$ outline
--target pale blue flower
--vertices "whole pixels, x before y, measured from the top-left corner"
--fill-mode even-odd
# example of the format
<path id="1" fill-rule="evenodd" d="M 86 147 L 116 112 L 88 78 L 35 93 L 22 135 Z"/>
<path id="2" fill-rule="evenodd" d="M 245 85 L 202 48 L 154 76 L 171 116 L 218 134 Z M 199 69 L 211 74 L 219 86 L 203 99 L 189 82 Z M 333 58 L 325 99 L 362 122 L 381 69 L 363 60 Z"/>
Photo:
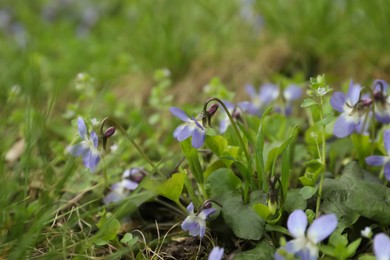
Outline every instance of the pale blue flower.
<path id="1" fill-rule="evenodd" d="M 202 209 L 199 213 L 195 214 L 194 211 L 194 207 L 192 202 L 188 205 L 187 210 L 189 214 L 183 222 L 181 226 L 184 231 L 188 231 L 189 232 L 191 236 L 197 236 L 199 235 L 201 239 L 205 234 L 206 228 L 206 221 L 208 217 L 216 211 L 216 209 L 212 208 L 208 208 Z"/>
<path id="2" fill-rule="evenodd" d="M 380 233 L 376 235 L 375 235 L 373 243 L 374 254 L 375 254 L 377 260 L 389 260 L 390 258 L 390 238 L 384 233 Z"/>
<path id="3" fill-rule="evenodd" d="M 294 238 L 294 239 L 289 241 L 282 250 L 284 250 L 288 253 L 299 257 L 304 260 L 313 260 L 318 259 L 318 255 L 319 251 L 316 245 L 328 237 L 335 229 L 338 223 L 337 218 L 334 214 L 330 214 L 324 215 L 313 221 L 313 222 L 307 230 L 308 220 L 306 214 L 301 210 L 296 210 L 292 213 L 291 213 L 288 219 L 287 226 L 289 231 Z M 284 257 L 276 251 L 275 255 L 275 259 L 284 259 Z"/>
<path id="4" fill-rule="evenodd" d="M 213 248 L 208 257 L 208 260 L 221 260 L 223 256 L 224 252 L 224 248 L 216 246 L 216 247 Z"/>
<path id="5" fill-rule="evenodd" d="M 130 191 L 135 190 L 139 185 L 142 179 L 146 176 L 146 172 L 141 168 L 132 168 L 124 171 L 121 181 L 112 185 L 111 188 L 111 192 L 106 195 L 103 200 L 104 204 L 115 203 L 125 198 L 129 195 Z"/>
<path id="6" fill-rule="evenodd" d="M 388 129 L 384 131 L 383 137 L 384 145 L 387 154 L 388 155 L 384 156 L 375 155 L 367 157 L 365 160 L 368 165 L 375 166 L 384 166 L 384 174 L 386 179 L 390 181 L 390 129 Z"/>
<path id="7" fill-rule="evenodd" d="M 246 90 L 249 95 L 251 99 L 251 101 L 240 102 L 238 105 L 243 111 L 253 115 L 261 116 L 265 107 L 273 101 L 277 99 L 279 95 L 279 89 L 276 85 L 270 84 L 263 84 L 260 89 L 258 93 L 252 85 L 246 85 Z"/>
<path id="8" fill-rule="evenodd" d="M 349 88 L 347 95 L 341 92 L 335 92 L 332 96 L 330 100 L 332 107 L 336 110 L 341 113 L 334 124 L 334 128 L 333 132 L 336 137 L 341 138 L 345 137 L 349 135 L 354 131 L 356 131 L 358 127 L 361 122 L 362 117 L 361 106 L 358 106 L 358 104 L 362 87 L 358 84 L 354 84 L 352 80 L 351 80 Z M 365 104 L 366 103 L 362 102 L 363 107 L 370 105 L 369 103 Z"/>
<path id="9" fill-rule="evenodd" d="M 172 135 L 180 142 L 186 139 L 191 136 L 192 136 L 192 146 L 195 148 L 199 148 L 204 144 L 205 138 L 205 130 L 202 124 L 202 120 L 200 119 L 196 119 L 193 117 L 191 118 L 186 115 L 184 111 L 183 111 L 179 108 L 175 107 L 171 107 L 170 110 L 171 113 L 180 119 L 185 122 L 185 123 L 177 127 Z"/>
<path id="10" fill-rule="evenodd" d="M 375 109 L 375 114 L 377 121 L 388 124 L 389 122 L 390 124 L 390 96 L 387 92 L 389 87 L 387 82 L 383 80 L 376 80 L 373 85 L 374 85 L 373 95 L 374 99 Z"/>
<path id="11" fill-rule="evenodd" d="M 71 147 L 70 152 L 73 156 L 81 156 L 83 160 L 84 165 L 93 172 L 94 172 L 100 160 L 100 153 L 97 148 L 98 148 L 98 138 L 97 134 L 92 130 L 89 137 L 88 136 L 87 128 L 83 119 L 80 116 L 78 119 L 78 128 L 79 134 L 82 139 L 81 142 Z"/>

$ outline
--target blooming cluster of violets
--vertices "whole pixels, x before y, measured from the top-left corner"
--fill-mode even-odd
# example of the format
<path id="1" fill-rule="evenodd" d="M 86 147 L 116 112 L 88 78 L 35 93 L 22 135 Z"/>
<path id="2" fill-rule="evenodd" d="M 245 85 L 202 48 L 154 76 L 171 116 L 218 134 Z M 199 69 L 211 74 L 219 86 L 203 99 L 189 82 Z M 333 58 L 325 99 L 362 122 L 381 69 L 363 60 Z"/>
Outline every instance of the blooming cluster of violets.
<path id="1" fill-rule="evenodd" d="M 347 94 L 340 92 L 335 92 L 330 99 L 331 104 L 334 109 L 341 113 L 335 123 L 333 132 L 336 137 L 341 138 L 348 136 L 354 132 L 365 133 L 368 127 L 370 118 L 372 115 L 372 107 L 374 106 L 376 121 L 386 124 L 390 123 L 390 97 L 387 92 L 389 87 L 387 82 L 383 80 L 375 80 L 373 83 L 373 88 L 371 94 L 365 94 L 362 92 L 363 88 L 362 86 L 351 81 Z"/>
<path id="2" fill-rule="evenodd" d="M 354 132 L 366 134 L 370 119 L 372 116 L 372 107 L 375 112 L 375 119 L 379 122 L 385 124 L 390 124 L 390 97 L 387 92 L 389 87 L 387 82 L 383 80 L 375 80 L 373 83 L 373 87 L 371 95 L 362 93 L 363 88 L 360 84 L 355 84 L 351 81 L 347 94 L 345 95 L 341 92 L 335 92 L 331 97 L 330 102 L 333 108 L 341 113 L 335 122 L 333 132 L 336 137 L 342 138 L 348 136 Z M 375 166 L 384 166 L 384 174 L 386 179 L 390 181 L 390 129 L 384 130 L 383 140 L 387 156 L 368 156 L 365 161 L 368 165 Z"/>
<path id="3" fill-rule="evenodd" d="M 271 84 L 263 84 L 258 93 L 252 85 L 247 85 L 246 90 L 250 97 L 251 101 L 240 102 L 236 105 L 225 100 L 224 103 L 232 117 L 236 119 L 240 118 L 241 113 L 247 113 L 252 115 L 261 116 L 267 105 L 281 97 L 283 101 L 283 106 L 276 106 L 275 111 L 283 113 L 289 116 L 292 112 L 292 106 L 293 102 L 301 97 L 302 93 L 302 89 L 298 86 L 293 84 L 289 85 L 283 90 L 282 95 L 280 95 L 281 91 L 277 85 Z M 196 117 L 190 117 L 183 111 L 179 108 L 175 107 L 171 107 L 170 112 L 184 122 L 184 123 L 177 127 L 172 135 L 180 142 L 192 136 L 192 146 L 195 148 L 199 148 L 204 144 L 206 132 L 204 122 L 205 115 L 202 113 Z M 224 133 L 227 129 L 230 123 L 228 116 L 225 113 L 220 122 L 220 132 Z M 208 112 L 208 116 L 210 117 L 216 112 L 217 108 L 212 106 Z"/>

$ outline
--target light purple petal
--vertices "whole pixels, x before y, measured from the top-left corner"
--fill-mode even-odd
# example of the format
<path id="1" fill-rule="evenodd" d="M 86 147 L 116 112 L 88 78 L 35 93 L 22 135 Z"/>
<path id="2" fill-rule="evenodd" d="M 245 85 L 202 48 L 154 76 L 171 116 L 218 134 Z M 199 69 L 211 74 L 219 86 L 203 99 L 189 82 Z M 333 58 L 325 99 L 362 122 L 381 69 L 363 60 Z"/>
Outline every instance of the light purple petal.
<path id="1" fill-rule="evenodd" d="M 385 149 L 388 155 L 390 155 L 390 129 L 386 129 L 388 130 L 385 130 L 383 136 Z"/>
<path id="2" fill-rule="evenodd" d="M 189 232 L 191 236 L 195 236 L 200 235 L 200 227 L 199 223 L 194 220 L 193 218 L 189 217 L 187 217 L 184 221 L 181 226 L 184 231 L 188 231 Z"/>
<path id="3" fill-rule="evenodd" d="M 224 119 L 220 121 L 220 125 L 219 130 L 221 134 L 225 133 L 227 129 L 230 124 L 230 122 L 229 118 L 224 118 Z"/>
<path id="4" fill-rule="evenodd" d="M 70 151 L 69 152 L 71 155 L 76 156 L 86 155 L 88 153 L 89 149 L 89 148 L 85 141 L 83 141 L 71 147 Z"/>
<path id="5" fill-rule="evenodd" d="M 291 254 L 295 254 L 300 251 L 304 249 L 305 247 L 307 242 L 305 237 L 302 237 L 302 238 L 290 240 L 285 246 L 286 251 Z"/>
<path id="6" fill-rule="evenodd" d="M 192 202 L 186 207 L 188 208 L 186 208 L 189 214 L 194 214 L 194 206 Z"/>
<path id="7" fill-rule="evenodd" d="M 377 103 L 375 113 L 376 119 L 377 121 L 385 124 L 389 124 L 390 122 L 390 107 L 387 103 L 386 108 L 388 109 L 381 108 L 381 105 L 377 105 L 379 104 Z"/>
<path id="8" fill-rule="evenodd" d="M 387 157 L 383 156 L 370 156 L 366 158 L 365 161 L 368 165 L 373 166 L 382 166 L 385 162 L 385 158 Z"/>
<path id="9" fill-rule="evenodd" d="M 92 172 L 94 172 L 100 160 L 100 158 L 99 154 L 93 151 L 89 151 L 89 153 L 85 156 L 83 158 L 84 165 Z"/>
<path id="10" fill-rule="evenodd" d="M 274 258 L 274 260 L 284 260 L 285 258 L 285 257 L 279 254 L 278 251 L 275 251 Z"/>
<path id="11" fill-rule="evenodd" d="M 78 129 L 80 137 L 85 140 L 86 138 L 87 140 L 87 130 L 86 125 L 84 121 L 81 117 L 78 117 Z"/>
<path id="12" fill-rule="evenodd" d="M 209 209 L 204 209 L 200 212 L 199 217 L 202 217 L 203 219 L 207 219 L 209 216 L 210 215 L 216 212 L 216 209 L 212 208 L 207 208 Z"/>
<path id="13" fill-rule="evenodd" d="M 382 83 L 383 87 L 383 91 L 386 92 L 387 92 L 388 88 L 388 84 L 385 80 L 377 79 L 379 80 L 375 80 L 373 84 L 374 86 L 374 90 L 377 91 L 381 91 L 381 87 L 380 83 Z"/>
<path id="14" fill-rule="evenodd" d="M 336 137 L 341 138 L 343 138 L 351 134 L 354 130 L 357 124 L 352 117 L 347 115 L 344 113 L 339 116 L 334 125 L 333 133 Z"/>
<path id="15" fill-rule="evenodd" d="M 243 101 L 245 102 L 239 102 L 238 105 L 240 109 L 244 112 L 246 112 L 253 115 L 259 115 L 260 113 L 260 107 L 256 106 L 252 103 L 248 101 Z"/>
<path id="16" fill-rule="evenodd" d="M 182 125 L 178 127 L 177 127 L 175 131 L 174 132 L 174 137 L 180 142 L 186 139 L 190 136 L 192 135 L 193 130 L 190 126 L 186 125 Z"/>
<path id="17" fill-rule="evenodd" d="M 180 119 L 185 122 L 190 122 L 190 118 L 186 115 L 186 113 L 179 108 L 177 107 L 171 107 L 170 110 L 171 113 Z"/>
<path id="18" fill-rule="evenodd" d="M 110 193 L 106 195 L 103 199 L 104 204 L 106 205 L 110 203 L 114 203 L 119 201 L 123 199 L 124 197 L 123 195 L 118 193 L 114 191 L 111 191 Z"/>
<path id="19" fill-rule="evenodd" d="M 139 185 L 138 183 L 127 179 L 123 179 L 125 180 L 122 180 L 122 184 L 126 189 L 131 190 L 135 190 Z"/>
<path id="20" fill-rule="evenodd" d="M 293 85 L 290 85 L 285 89 L 283 94 L 286 101 L 291 101 L 296 100 L 300 98 L 302 94 L 302 88 L 298 87 L 300 86 L 295 85 L 291 84 Z"/>
<path id="21" fill-rule="evenodd" d="M 95 148 L 99 147 L 98 146 L 98 137 L 97 135 L 93 130 L 90 135 L 90 138 L 93 142 Z"/>
<path id="22" fill-rule="evenodd" d="M 344 112 L 344 108 L 343 108 L 346 102 L 346 99 L 344 93 L 340 92 L 335 92 L 332 96 L 330 100 L 330 102 L 333 108 L 339 112 Z"/>
<path id="23" fill-rule="evenodd" d="M 390 238 L 384 233 L 379 233 L 374 237 L 373 246 L 374 253 L 376 257 L 377 260 L 389 260 L 390 258 Z"/>
<path id="24" fill-rule="evenodd" d="M 204 129 L 202 125 L 193 117 L 192 118 L 192 119 L 197 127 L 201 130 L 204 131 Z"/>
<path id="25" fill-rule="evenodd" d="M 199 225 L 199 234 L 200 238 L 203 238 L 205 234 L 206 230 L 205 223 L 198 223 Z"/>
<path id="26" fill-rule="evenodd" d="M 264 84 L 260 89 L 259 97 L 261 101 L 265 104 L 268 104 L 275 100 L 279 95 L 279 89 L 276 85 L 270 84 Z"/>
<path id="27" fill-rule="evenodd" d="M 309 239 L 310 240 L 316 244 L 320 242 L 326 238 L 336 229 L 338 221 L 336 215 L 332 214 L 328 214 L 322 216 L 315 220 L 314 221 L 309 228 L 308 231 L 307 235 Z"/>
<path id="28" fill-rule="evenodd" d="M 193 132 L 192 137 L 192 146 L 195 148 L 199 148 L 204 144 L 205 138 L 205 132 L 200 130 L 201 129 L 196 128 Z"/>
<path id="29" fill-rule="evenodd" d="M 126 178 L 131 176 L 131 172 L 130 169 L 126 169 L 123 173 L 122 178 Z"/>
<path id="30" fill-rule="evenodd" d="M 305 232 L 308 222 L 306 214 L 301 210 L 295 210 L 295 211 L 291 213 L 288 219 L 287 225 L 288 229 L 292 235 L 292 236 L 296 238 L 303 237 L 305 236 Z"/>
<path id="31" fill-rule="evenodd" d="M 221 260 L 223 256 L 224 252 L 224 248 L 222 248 L 217 246 L 213 248 L 208 257 L 208 260 Z"/>
<path id="32" fill-rule="evenodd" d="M 358 84 L 354 84 L 352 80 L 351 80 L 349 89 L 346 98 L 348 103 L 353 106 L 354 105 L 359 101 L 360 93 L 362 87 Z"/>
<path id="33" fill-rule="evenodd" d="M 390 162 L 387 162 L 384 167 L 384 173 L 385 177 L 389 182 L 390 180 Z"/>
<path id="34" fill-rule="evenodd" d="M 252 84 L 248 84 L 245 86 L 246 92 L 247 92 L 249 96 L 253 97 L 257 95 L 257 93 L 255 89 Z"/>

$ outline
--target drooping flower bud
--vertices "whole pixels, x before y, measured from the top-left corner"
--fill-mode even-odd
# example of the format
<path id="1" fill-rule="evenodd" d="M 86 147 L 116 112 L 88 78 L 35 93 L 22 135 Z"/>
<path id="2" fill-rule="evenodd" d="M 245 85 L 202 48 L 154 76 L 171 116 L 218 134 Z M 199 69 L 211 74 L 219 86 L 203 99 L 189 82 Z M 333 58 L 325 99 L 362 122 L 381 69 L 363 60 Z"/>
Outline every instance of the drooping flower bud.
<path id="1" fill-rule="evenodd" d="M 104 133 L 104 138 L 108 138 L 115 134 L 116 128 L 112 126 L 107 129 L 106 130 Z"/>

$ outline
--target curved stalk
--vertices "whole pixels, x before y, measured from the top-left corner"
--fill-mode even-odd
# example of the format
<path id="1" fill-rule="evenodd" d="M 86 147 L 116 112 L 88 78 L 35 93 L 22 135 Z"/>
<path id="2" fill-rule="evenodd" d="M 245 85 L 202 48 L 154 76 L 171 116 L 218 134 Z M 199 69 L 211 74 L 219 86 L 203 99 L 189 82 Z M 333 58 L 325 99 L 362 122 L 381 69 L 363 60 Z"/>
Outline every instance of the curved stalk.
<path id="1" fill-rule="evenodd" d="M 237 136 L 239 140 L 240 144 L 241 147 L 245 155 L 246 159 L 249 164 L 250 160 L 250 156 L 247 150 L 243 139 L 240 133 L 236 123 L 233 118 L 223 101 L 218 98 L 216 98 L 215 97 L 207 100 L 204 105 L 203 112 L 206 116 L 207 108 L 208 104 L 213 101 L 215 101 L 219 103 L 223 108 L 225 112 L 228 116 L 230 121 Z"/>
<path id="2" fill-rule="evenodd" d="M 158 168 L 157 167 L 150 159 L 140 148 L 136 142 L 131 138 L 129 136 L 124 128 L 115 120 L 109 117 L 105 117 L 107 118 L 104 118 L 101 124 L 100 131 L 101 137 L 102 135 L 105 139 L 103 130 L 105 125 L 106 124 L 110 124 L 108 125 L 113 126 L 119 129 L 122 134 L 129 140 L 136 149 L 138 152 L 153 169 L 155 171 L 161 174 Z"/>

